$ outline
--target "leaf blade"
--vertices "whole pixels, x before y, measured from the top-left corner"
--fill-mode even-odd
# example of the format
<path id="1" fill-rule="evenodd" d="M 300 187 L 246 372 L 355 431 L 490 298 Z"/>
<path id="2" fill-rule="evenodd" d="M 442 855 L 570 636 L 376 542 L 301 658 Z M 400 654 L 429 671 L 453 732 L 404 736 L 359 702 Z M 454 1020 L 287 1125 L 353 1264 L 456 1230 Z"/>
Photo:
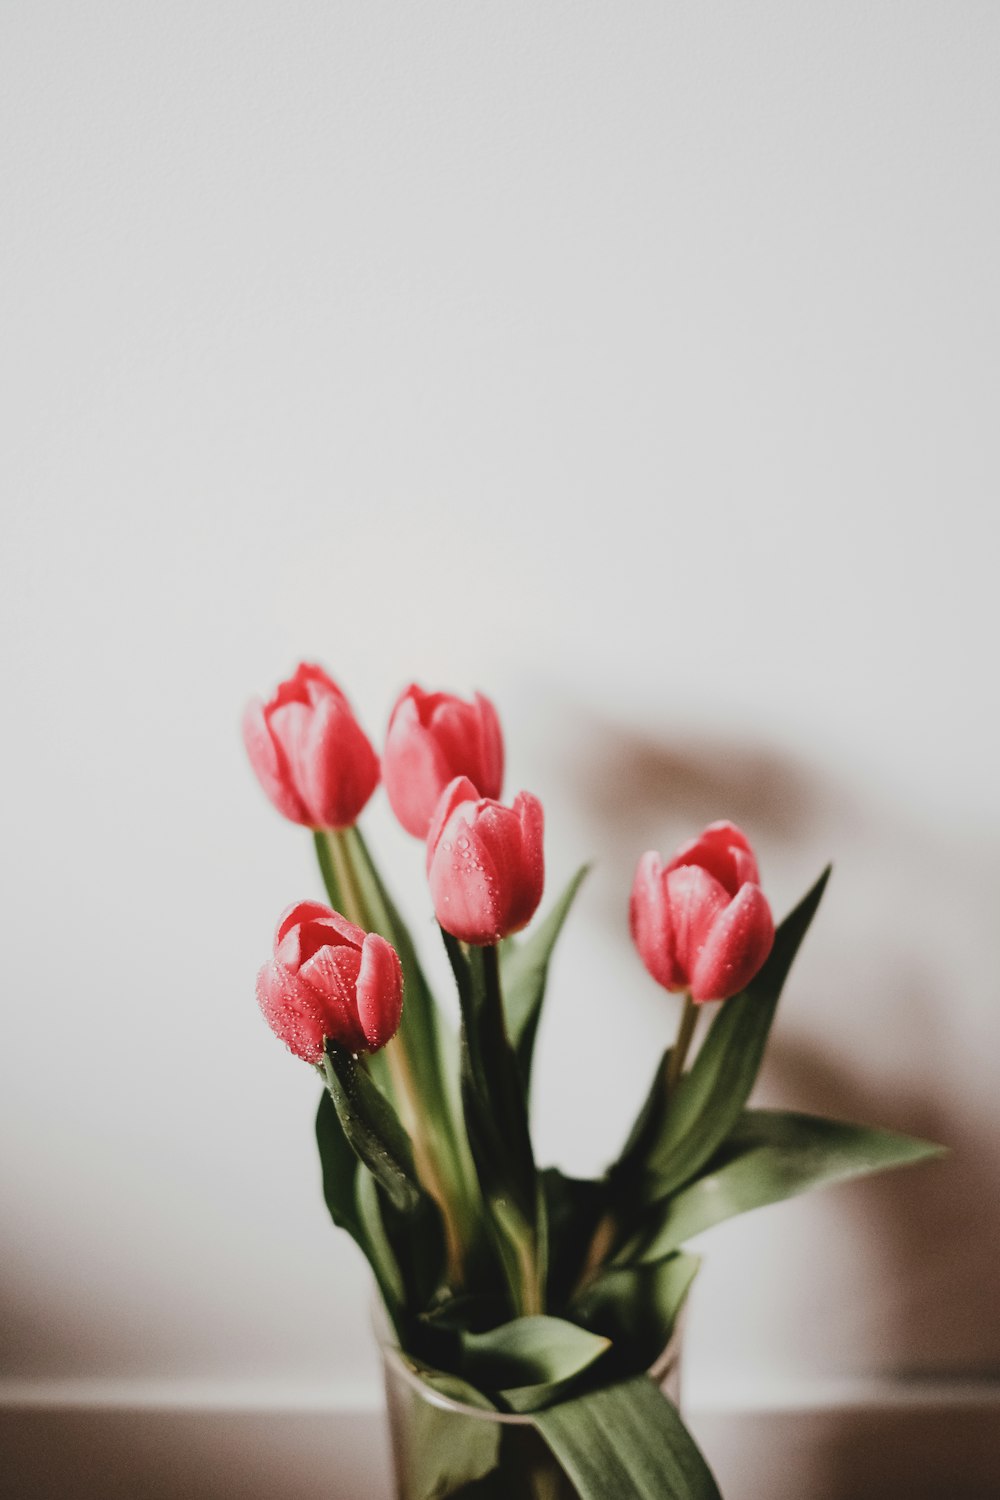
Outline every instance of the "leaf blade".
<path id="1" fill-rule="evenodd" d="M 925 1141 L 888 1131 L 789 1111 L 747 1110 L 717 1158 L 718 1166 L 699 1176 L 662 1204 L 656 1223 L 642 1233 L 640 1253 L 623 1252 L 621 1259 L 633 1264 L 657 1260 L 718 1223 L 758 1207 L 785 1200 L 814 1188 L 922 1160 L 941 1153 L 942 1148 Z"/>
<path id="2" fill-rule="evenodd" d="M 532 1420 L 584 1500 L 606 1500 L 627 1496 L 634 1500 L 722 1500 L 715 1480 L 677 1411 L 647 1376 L 639 1375 L 533 1413 Z"/>
<path id="3" fill-rule="evenodd" d="M 831 871 L 829 865 L 806 895 L 778 928 L 771 954 L 758 975 L 742 993 L 724 1002 L 690 1071 L 682 1079 L 666 1116 L 664 1128 L 647 1161 L 643 1195 L 646 1202 L 661 1199 L 689 1180 L 727 1138 L 740 1115 L 754 1085 L 784 982 L 818 907 Z"/>
<path id="4" fill-rule="evenodd" d="M 590 868 L 587 863 L 576 871 L 552 909 L 527 938 L 521 941 L 513 940 L 502 946 L 500 957 L 506 1019 L 509 1037 L 517 1058 L 527 1090 L 530 1085 L 534 1049 L 552 952 L 579 889 Z"/>
<path id="5" fill-rule="evenodd" d="M 464 1373 L 478 1388 L 497 1391 L 507 1406 L 514 1411 L 529 1411 L 558 1399 L 569 1383 L 603 1356 L 609 1348 L 609 1340 L 567 1320 L 545 1315 L 533 1315 L 512 1320 L 482 1334 L 459 1334 Z"/>

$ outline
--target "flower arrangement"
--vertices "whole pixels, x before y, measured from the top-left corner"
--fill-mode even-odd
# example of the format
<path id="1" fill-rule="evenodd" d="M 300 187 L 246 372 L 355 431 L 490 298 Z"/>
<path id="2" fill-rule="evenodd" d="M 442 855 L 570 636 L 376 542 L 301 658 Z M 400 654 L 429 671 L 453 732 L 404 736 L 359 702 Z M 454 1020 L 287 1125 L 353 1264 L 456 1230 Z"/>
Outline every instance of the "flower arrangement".
<path id="1" fill-rule="evenodd" d="M 820 902 L 829 869 L 776 929 L 747 836 L 729 822 L 715 822 L 664 863 L 655 851 L 639 858 L 629 905 L 631 937 L 652 980 L 683 998 L 676 1038 L 665 1049 L 626 1144 L 603 1177 L 578 1181 L 536 1163 L 528 1118 L 533 1056 L 551 954 L 586 870 L 579 871 L 529 935 L 520 937 L 541 904 L 544 883 L 543 810 L 530 792 L 501 803 L 504 743 L 493 704 L 409 686 L 393 707 L 381 763 L 340 688 L 317 666 L 301 665 L 267 702 L 251 704 L 244 721 L 245 747 L 265 793 L 286 818 L 311 829 L 329 904 L 303 900 L 283 913 L 256 989 L 261 1010 L 276 1035 L 324 1080 L 316 1126 L 325 1198 L 333 1220 L 353 1237 L 371 1265 L 402 1362 L 431 1398 L 420 1474 L 400 1492 L 424 1500 L 454 1495 L 710 1500 L 719 1490 L 677 1411 L 647 1372 L 672 1337 L 699 1261 L 684 1248 L 696 1234 L 729 1217 L 828 1182 L 925 1158 L 937 1147 L 883 1130 L 748 1105 L 784 981 Z M 394 813 L 408 833 L 425 841 L 428 887 L 458 991 L 462 1029 L 454 1038 L 424 979 L 415 948 L 356 824 L 381 777 Z M 529 1464 L 486 1422 L 465 1450 L 439 1442 L 436 1403 L 523 1416 L 541 1440 Z M 689 1067 L 691 1040 L 707 1006 L 711 1023 Z"/>

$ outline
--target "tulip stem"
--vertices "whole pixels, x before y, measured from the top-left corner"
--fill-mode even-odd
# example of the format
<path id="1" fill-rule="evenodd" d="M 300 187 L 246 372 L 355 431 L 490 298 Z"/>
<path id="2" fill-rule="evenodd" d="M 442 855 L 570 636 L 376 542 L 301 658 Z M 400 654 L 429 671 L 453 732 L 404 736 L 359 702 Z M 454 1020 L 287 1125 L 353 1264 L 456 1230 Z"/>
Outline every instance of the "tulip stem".
<path id="1" fill-rule="evenodd" d="M 672 1097 L 680 1079 L 698 1020 L 698 1007 L 688 992 L 685 998 L 678 1034 L 671 1052 L 665 1083 L 666 1091 L 668 1099 Z"/>
<path id="2" fill-rule="evenodd" d="M 436 1202 L 441 1213 L 446 1245 L 448 1279 L 453 1287 L 461 1287 L 464 1281 L 462 1236 L 458 1227 L 449 1194 L 442 1179 L 433 1151 L 422 1127 L 422 1110 L 409 1058 L 398 1036 L 386 1044 L 385 1053 L 403 1124 L 411 1138 L 416 1169 L 421 1182 Z"/>
<path id="3" fill-rule="evenodd" d="M 522 1219 L 523 1228 L 512 1233 L 508 1230 L 518 1271 L 519 1287 L 513 1288 L 520 1316 L 540 1314 L 544 1311 L 543 1225 L 539 1222 L 537 1199 L 533 1223 Z M 498 948 L 492 944 L 480 948 L 486 1004 L 484 1037 L 498 1055 L 503 1052 L 508 1053 L 513 1066 L 514 1056 L 508 1034 L 501 985 Z M 527 1153 L 532 1154 L 526 1118 L 523 1123 Z"/>
<path id="4" fill-rule="evenodd" d="M 367 930 L 370 924 L 363 896 L 341 830 L 333 830 L 317 836 L 317 849 L 322 873 L 326 879 L 328 862 L 324 858 L 324 851 L 328 857 L 329 867 L 333 875 L 333 890 L 327 881 L 330 896 L 339 895 L 341 914 L 356 925 Z"/>
<path id="5" fill-rule="evenodd" d="M 425 1126 L 426 1106 L 421 1103 L 420 1092 L 403 1036 L 398 1034 L 383 1048 L 382 1055 L 400 1118 L 410 1137 L 418 1176 L 440 1209 L 445 1236 L 449 1278 L 453 1286 L 461 1286 L 464 1280 L 462 1239 L 453 1204 Z M 354 865 L 354 853 L 346 830 L 316 834 L 317 854 L 329 895 L 345 917 L 366 930 L 379 930 L 385 926 L 371 909 Z"/>

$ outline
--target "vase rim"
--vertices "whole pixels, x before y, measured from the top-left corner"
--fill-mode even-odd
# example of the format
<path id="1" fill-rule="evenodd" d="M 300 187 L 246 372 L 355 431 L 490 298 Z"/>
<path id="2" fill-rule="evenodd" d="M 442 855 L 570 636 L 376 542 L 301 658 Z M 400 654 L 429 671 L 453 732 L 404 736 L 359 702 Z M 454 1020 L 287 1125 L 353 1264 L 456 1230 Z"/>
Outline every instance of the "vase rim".
<path id="1" fill-rule="evenodd" d="M 408 1361 L 410 1357 L 384 1333 L 385 1314 L 377 1297 L 374 1301 L 373 1316 L 376 1335 L 384 1362 L 414 1390 L 425 1402 L 454 1415 L 512 1426 L 533 1426 L 532 1414 L 505 1412 L 495 1408 L 487 1409 L 476 1407 L 447 1396 L 438 1391 L 421 1377 Z M 683 1308 L 676 1321 L 670 1338 L 661 1353 L 645 1373 L 658 1385 L 662 1383 L 679 1358 L 683 1327 Z"/>

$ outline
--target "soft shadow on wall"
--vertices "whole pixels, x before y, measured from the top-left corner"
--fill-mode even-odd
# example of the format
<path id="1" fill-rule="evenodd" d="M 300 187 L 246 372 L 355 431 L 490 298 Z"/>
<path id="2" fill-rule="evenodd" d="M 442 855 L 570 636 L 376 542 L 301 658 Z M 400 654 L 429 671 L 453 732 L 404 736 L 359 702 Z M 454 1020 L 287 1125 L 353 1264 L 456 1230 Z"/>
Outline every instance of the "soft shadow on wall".
<path id="1" fill-rule="evenodd" d="M 764 745 L 693 731 L 662 738 L 603 720 L 578 702 L 549 698 L 533 727 L 545 779 L 566 799 L 567 817 L 582 825 L 584 845 L 600 851 L 592 912 L 622 940 L 621 904 L 640 851 L 656 845 L 665 854 L 714 818 L 726 816 L 745 828 L 761 855 L 764 881 L 779 916 L 796 901 L 829 857 L 834 860 L 834 880 L 792 977 L 795 1001 L 780 1010 L 757 1093 L 762 1103 L 863 1121 L 943 1142 L 951 1153 L 944 1161 L 835 1189 L 845 1211 L 865 1218 L 867 1235 L 891 1264 L 893 1321 L 882 1320 L 879 1368 L 887 1374 L 994 1376 L 1000 1368 L 1000 1303 L 994 1295 L 994 1249 L 1000 1238 L 1000 1159 L 995 1147 L 1000 1117 L 987 1063 L 999 1044 L 996 1008 L 983 1004 L 981 975 L 990 939 L 989 911 L 1000 893 L 987 847 L 880 802 L 872 791 Z"/>
<path id="2" fill-rule="evenodd" d="M 867 1267 L 856 1291 L 853 1265 L 844 1266 L 830 1302 L 791 1345 L 797 1371 L 821 1354 L 819 1376 L 868 1377 L 914 1403 L 913 1414 L 848 1409 L 837 1420 L 825 1415 L 811 1464 L 823 1500 L 852 1500 L 865 1493 L 936 1495 L 945 1472 L 955 1499 L 990 1494 L 997 1461 L 988 1457 L 989 1383 L 1000 1371 L 1000 1302 L 995 1293 L 995 1247 L 1000 1241 L 1000 1112 L 988 1074 L 1000 1046 L 997 1011 L 983 994 L 982 974 L 989 971 L 990 915 L 1000 894 L 986 840 L 904 808 L 874 787 L 763 744 L 693 728 L 663 737 L 604 719 L 585 706 L 550 694 L 533 728 L 549 785 L 561 788 L 566 814 L 600 853 L 591 913 L 623 942 L 621 893 L 630 883 L 638 852 L 656 846 L 664 854 L 721 815 L 745 827 L 761 856 L 765 883 L 780 918 L 831 857 L 835 881 L 792 977 L 794 1003 L 783 1004 L 755 1096 L 756 1102 L 901 1130 L 948 1146 L 944 1160 L 826 1190 L 820 1204 Z M 959 1381 L 972 1402 L 981 1390 L 984 1414 L 919 1407 L 932 1383 Z M 898 1457 L 901 1443 L 909 1454 L 907 1489 Z"/>

